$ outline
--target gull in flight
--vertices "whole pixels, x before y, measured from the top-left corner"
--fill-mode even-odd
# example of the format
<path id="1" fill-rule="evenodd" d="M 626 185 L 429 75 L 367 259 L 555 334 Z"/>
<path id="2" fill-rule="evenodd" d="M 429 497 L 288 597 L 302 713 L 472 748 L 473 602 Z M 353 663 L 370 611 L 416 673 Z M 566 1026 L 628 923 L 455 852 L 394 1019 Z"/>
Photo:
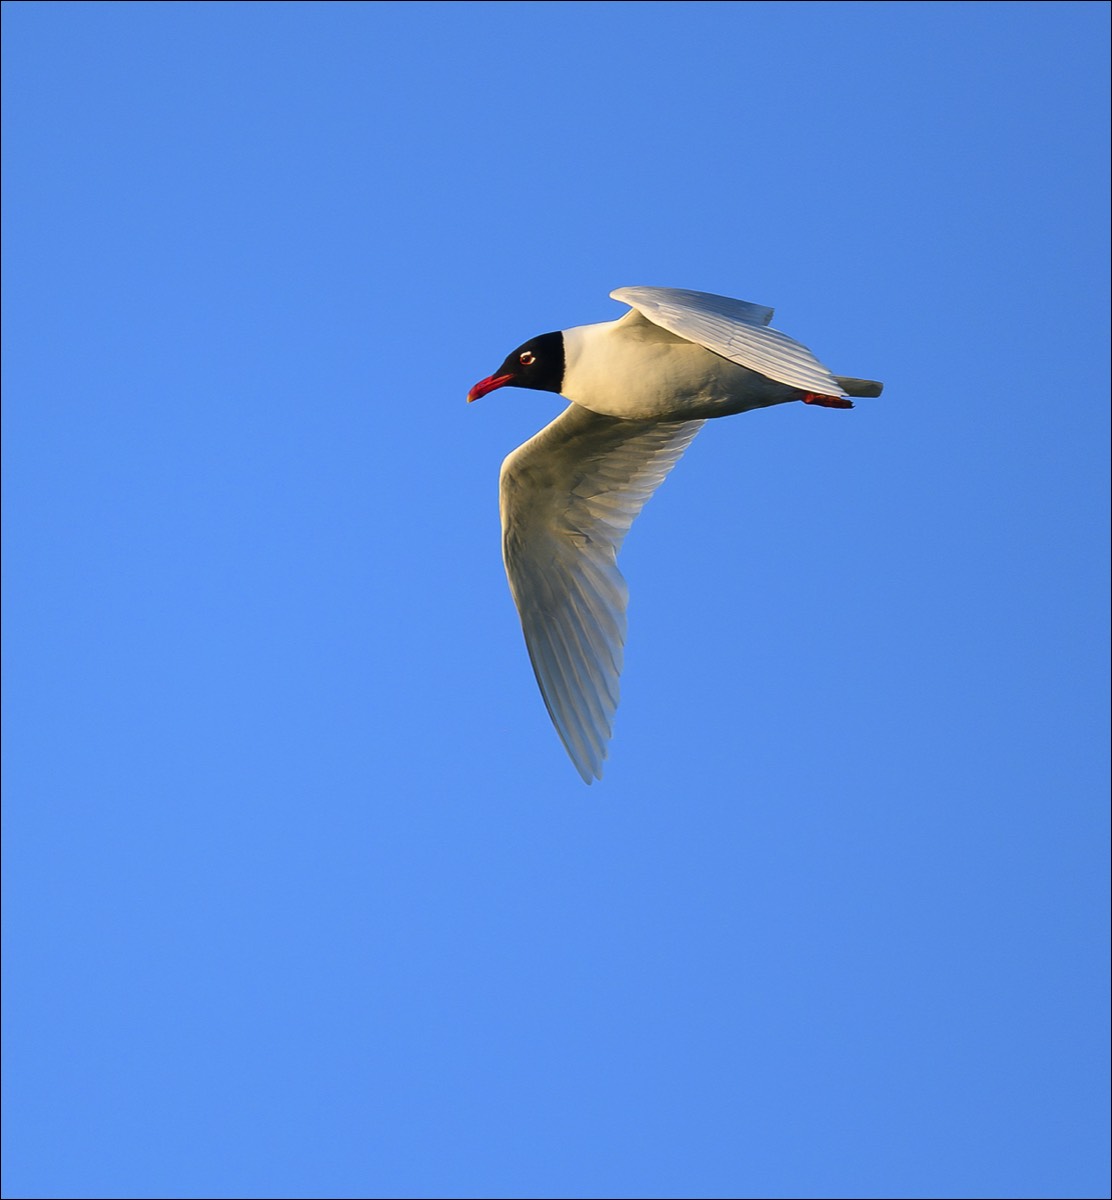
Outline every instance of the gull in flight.
<path id="1" fill-rule="evenodd" d="M 494 374 L 474 384 L 468 402 L 506 386 L 555 392 L 572 401 L 562 414 L 504 460 L 499 478 L 504 564 L 537 681 L 554 726 L 582 779 L 600 778 L 617 706 L 626 630 L 627 587 L 617 565 L 618 550 L 633 521 L 707 420 L 792 401 L 830 408 L 852 409 L 851 397 L 877 397 L 883 391 L 880 382 L 834 375 L 803 345 L 769 326 L 774 310 L 756 304 L 683 289 L 626 286 L 610 294 L 631 308 L 621 319 L 538 335 L 512 351 Z"/>

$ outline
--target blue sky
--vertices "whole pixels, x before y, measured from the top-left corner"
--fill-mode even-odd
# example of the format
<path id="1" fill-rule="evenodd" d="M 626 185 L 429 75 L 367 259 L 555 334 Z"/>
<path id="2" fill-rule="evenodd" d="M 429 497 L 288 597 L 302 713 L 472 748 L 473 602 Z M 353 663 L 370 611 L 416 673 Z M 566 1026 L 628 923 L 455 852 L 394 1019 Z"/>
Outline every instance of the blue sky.
<path id="1" fill-rule="evenodd" d="M 1108 1189 L 1108 6 L 1094 3 L 4 4 L 5 1196 L 1099 1196 Z M 556 396 L 505 390 L 466 406 L 465 391 L 529 335 L 620 315 L 608 291 L 630 284 L 694 287 L 777 307 L 776 323 L 839 372 L 883 378 L 886 394 L 847 413 L 790 405 L 709 424 L 640 518 L 622 553 L 632 595 L 623 697 L 604 781 L 587 789 L 564 754 L 537 693 L 500 563 L 496 478 L 502 457 L 560 411 Z"/>

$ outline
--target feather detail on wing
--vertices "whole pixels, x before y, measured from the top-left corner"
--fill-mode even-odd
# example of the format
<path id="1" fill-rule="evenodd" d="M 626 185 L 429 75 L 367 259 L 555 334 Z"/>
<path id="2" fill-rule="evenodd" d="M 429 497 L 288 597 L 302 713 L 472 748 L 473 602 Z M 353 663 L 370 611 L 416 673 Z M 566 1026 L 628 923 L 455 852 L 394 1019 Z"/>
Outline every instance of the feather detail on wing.
<path id="1" fill-rule="evenodd" d="M 626 626 L 627 587 L 615 561 L 622 542 L 637 515 L 698 432 L 702 421 L 664 423 L 629 421 L 598 415 L 574 404 L 506 459 L 501 470 L 500 491 L 504 562 L 537 680 L 554 725 L 579 773 L 587 783 L 600 776 L 618 700 Z"/>
<path id="2" fill-rule="evenodd" d="M 803 345 L 779 331 L 767 327 L 773 315 L 773 309 L 725 297 L 682 289 L 643 287 L 626 287 L 610 292 L 611 297 L 634 307 L 652 322 L 729 360 L 776 381 L 818 395 L 842 396 L 843 391 L 836 377 Z"/>

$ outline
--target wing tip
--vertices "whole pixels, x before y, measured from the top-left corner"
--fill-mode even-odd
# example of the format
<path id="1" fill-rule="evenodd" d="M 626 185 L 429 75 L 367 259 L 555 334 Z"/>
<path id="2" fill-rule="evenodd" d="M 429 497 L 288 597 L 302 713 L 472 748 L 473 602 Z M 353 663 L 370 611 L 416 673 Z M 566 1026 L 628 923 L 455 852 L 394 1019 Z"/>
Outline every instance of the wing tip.
<path id="1" fill-rule="evenodd" d="M 596 780 L 601 781 L 602 777 L 602 768 L 600 763 L 597 767 L 588 767 L 578 764 L 573 758 L 573 762 L 580 777 L 586 786 L 591 786 Z"/>
<path id="2" fill-rule="evenodd" d="M 846 395 L 861 398 L 878 398 L 882 393 L 885 385 L 880 381 L 864 379 L 854 377 L 834 376 L 836 380 Z"/>

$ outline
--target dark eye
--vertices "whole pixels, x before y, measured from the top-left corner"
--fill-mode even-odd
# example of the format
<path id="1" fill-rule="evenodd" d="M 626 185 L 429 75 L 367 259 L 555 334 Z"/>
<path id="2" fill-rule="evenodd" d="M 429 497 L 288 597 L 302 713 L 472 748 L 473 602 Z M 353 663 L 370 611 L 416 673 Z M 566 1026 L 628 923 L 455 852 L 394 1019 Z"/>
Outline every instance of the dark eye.
<path id="1" fill-rule="evenodd" d="M 519 355 L 519 361 L 522 366 L 531 366 L 535 361 L 535 357 L 533 353 L 529 351 L 525 351 Z"/>

